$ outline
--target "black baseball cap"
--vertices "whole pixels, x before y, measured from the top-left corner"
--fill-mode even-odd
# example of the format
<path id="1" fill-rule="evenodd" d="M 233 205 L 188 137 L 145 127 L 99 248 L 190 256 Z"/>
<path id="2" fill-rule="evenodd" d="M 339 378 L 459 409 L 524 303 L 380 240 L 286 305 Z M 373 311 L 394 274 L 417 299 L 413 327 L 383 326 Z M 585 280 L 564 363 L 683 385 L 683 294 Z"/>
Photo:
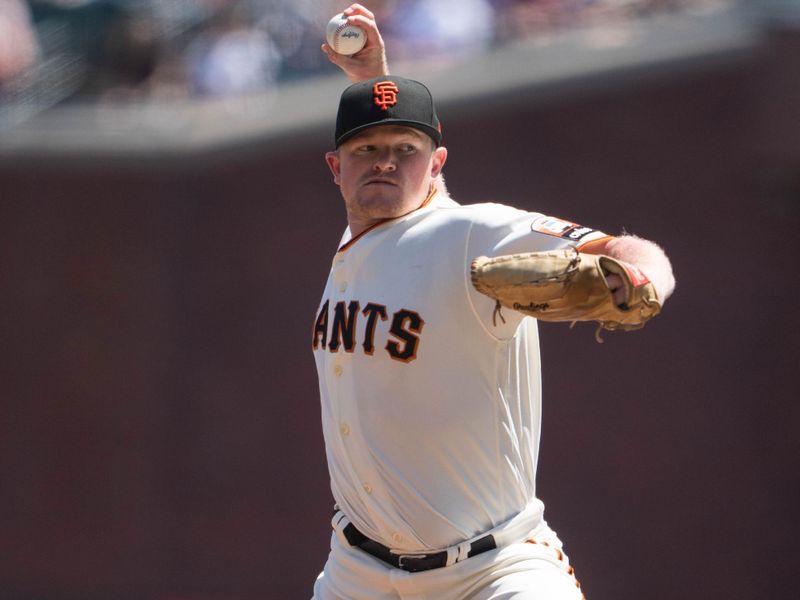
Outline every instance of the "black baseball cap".
<path id="1" fill-rule="evenodd" d="M 437 117 L 431 93 L 425 85 L 416 81 L 396 76 L 381 76 L 350 85 L 341 95 L 336 121 L 335 142 L 337 148 L 348 139 L 368 128 L 379 125 L 403 125 L 415 128 L 430 136 L 438 148 L 442 141 L 441 126 Z"/>

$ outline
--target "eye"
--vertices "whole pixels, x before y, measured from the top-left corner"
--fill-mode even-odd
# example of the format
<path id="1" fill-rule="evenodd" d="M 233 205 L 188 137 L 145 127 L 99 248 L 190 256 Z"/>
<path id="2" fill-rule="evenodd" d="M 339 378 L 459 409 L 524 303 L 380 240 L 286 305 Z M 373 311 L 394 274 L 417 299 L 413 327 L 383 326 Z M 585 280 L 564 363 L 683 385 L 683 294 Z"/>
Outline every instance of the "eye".
<path id="1" fill-rule="evenodd" d="M 401 144 L 399 147 L 399 151 L 404 154 L 411 154 L 415 152 L 417 147 L 412 144 L 408 143 L 405 144 Z"/>
<path id="2" fill-rule="evenodd" d="M 358 146 L 355 150 L 356 153 L 361 154 L 367 154 L 374 151 L 375 147 L 374 145 L 367 144 L 363 144 L 365 145 Z"/>

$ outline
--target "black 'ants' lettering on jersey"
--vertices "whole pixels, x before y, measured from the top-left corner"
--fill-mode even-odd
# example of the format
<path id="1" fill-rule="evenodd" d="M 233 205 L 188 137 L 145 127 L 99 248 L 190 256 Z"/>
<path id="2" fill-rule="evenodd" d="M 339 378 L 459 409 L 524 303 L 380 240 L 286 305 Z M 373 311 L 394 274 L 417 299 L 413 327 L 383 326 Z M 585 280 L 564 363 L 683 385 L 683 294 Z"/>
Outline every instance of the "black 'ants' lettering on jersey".
<path id="1" fill-rule="evenodd" d="M 348 302 L 340 301 L 332 308 L 333 316 L 329 315 L 330 303 L 327 298 L 321 306 L 313 327 L 312 346 L 313 350 L 324 349 L 336 354 L 341 346 L 349 353 L 354 352 L 356 344 L 356 333 L 360 301 L 353 300 Z M 385 349 L 392 359 L 408 363 L 416 359 L 420 341 L 420 334 L 425 322 L 417 312 L 405 308 L 393 313 L 388 334 L 393 338 L 386 342 Z M 389 320 L 389 312 L 385 305 L 369 302 L 360 313 L 366 318 L 362 348 L 365 355 L 373 356 L 375 352 L 375 341 L 378 329 L 378 323 Z"/>
<path id="2" fill-rule="evenodd" d="M 424 325 L 424 321 L 417 312 L 404 309 L 401 309 L 394 314 L 390 329 L 390 333 L 405 343 L 401 350 L 400 343 L 391 340 L 387 342 L 386 348 L 392 358 L 405 362 L 409 362 L 415 359 L 420 336 L 414 335 L 414 333 L 420 333 Z"/>
<path id="3" fill-rule="evenodd" d="M 353 352 L 355 347 L 355 332 L 358 313 L 360 309 L 360 303 L 357 301 L 351 301 L 348 306 L 347 313 L 345 317 L 345 303 L 342 301 L 338 301 L 334 309 L 334 315 L 331 334 L 331 338 L 328 347 L 331 352 L 337 352 L 340 345 L 343 345 L 346 352 Z"/>
<path id="4" fill-rule="evenodd" d="M 377 317 L 380 317 L 381 321 L 387 321 L 387 313 L 386 306 L 370 302 L 365 307 L 361 313 L 367 317 L 367 319 L 363 344 L 364 353 L 370 356 L 374 354 L 374 341 L 376 322 Z"/>

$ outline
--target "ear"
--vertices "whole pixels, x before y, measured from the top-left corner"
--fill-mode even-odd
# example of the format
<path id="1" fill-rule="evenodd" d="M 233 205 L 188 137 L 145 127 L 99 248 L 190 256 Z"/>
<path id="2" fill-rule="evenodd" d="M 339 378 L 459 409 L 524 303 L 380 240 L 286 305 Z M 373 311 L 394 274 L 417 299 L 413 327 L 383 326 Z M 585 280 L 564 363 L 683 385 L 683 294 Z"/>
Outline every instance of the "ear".
<path id="1" fill-rule="evenodd" d="M 334 182 L 336 185 L 340 185 L 340 162 L 338 152 L 333 151 L 325 153 L 325 159 L 328 166 L 330 170 L 334 177 Z"/>
<path id="2" fill-rule="evenodd" d="M 441 172 L 443 168 L 447 158 L 447 149 L 442 146 L 436 148 L 433 153 L 432 157 L 431 172 L 431 177 L 436 178 Z"/>

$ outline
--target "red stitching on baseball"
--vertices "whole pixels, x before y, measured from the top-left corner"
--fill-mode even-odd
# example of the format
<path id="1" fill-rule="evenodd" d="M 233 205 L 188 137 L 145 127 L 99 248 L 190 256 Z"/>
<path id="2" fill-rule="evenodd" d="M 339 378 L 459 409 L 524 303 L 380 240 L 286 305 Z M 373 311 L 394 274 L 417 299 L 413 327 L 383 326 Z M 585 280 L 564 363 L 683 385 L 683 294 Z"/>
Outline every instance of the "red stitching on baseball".
<path id="1" fill-rule="evenodd" d="M 334 34 L 334 50 L 338 52 L 339 40 L 339 36 L 342 31 L 348 24 L 348 23 L 345 17 L 341 23 L 337 28 Z"/>

